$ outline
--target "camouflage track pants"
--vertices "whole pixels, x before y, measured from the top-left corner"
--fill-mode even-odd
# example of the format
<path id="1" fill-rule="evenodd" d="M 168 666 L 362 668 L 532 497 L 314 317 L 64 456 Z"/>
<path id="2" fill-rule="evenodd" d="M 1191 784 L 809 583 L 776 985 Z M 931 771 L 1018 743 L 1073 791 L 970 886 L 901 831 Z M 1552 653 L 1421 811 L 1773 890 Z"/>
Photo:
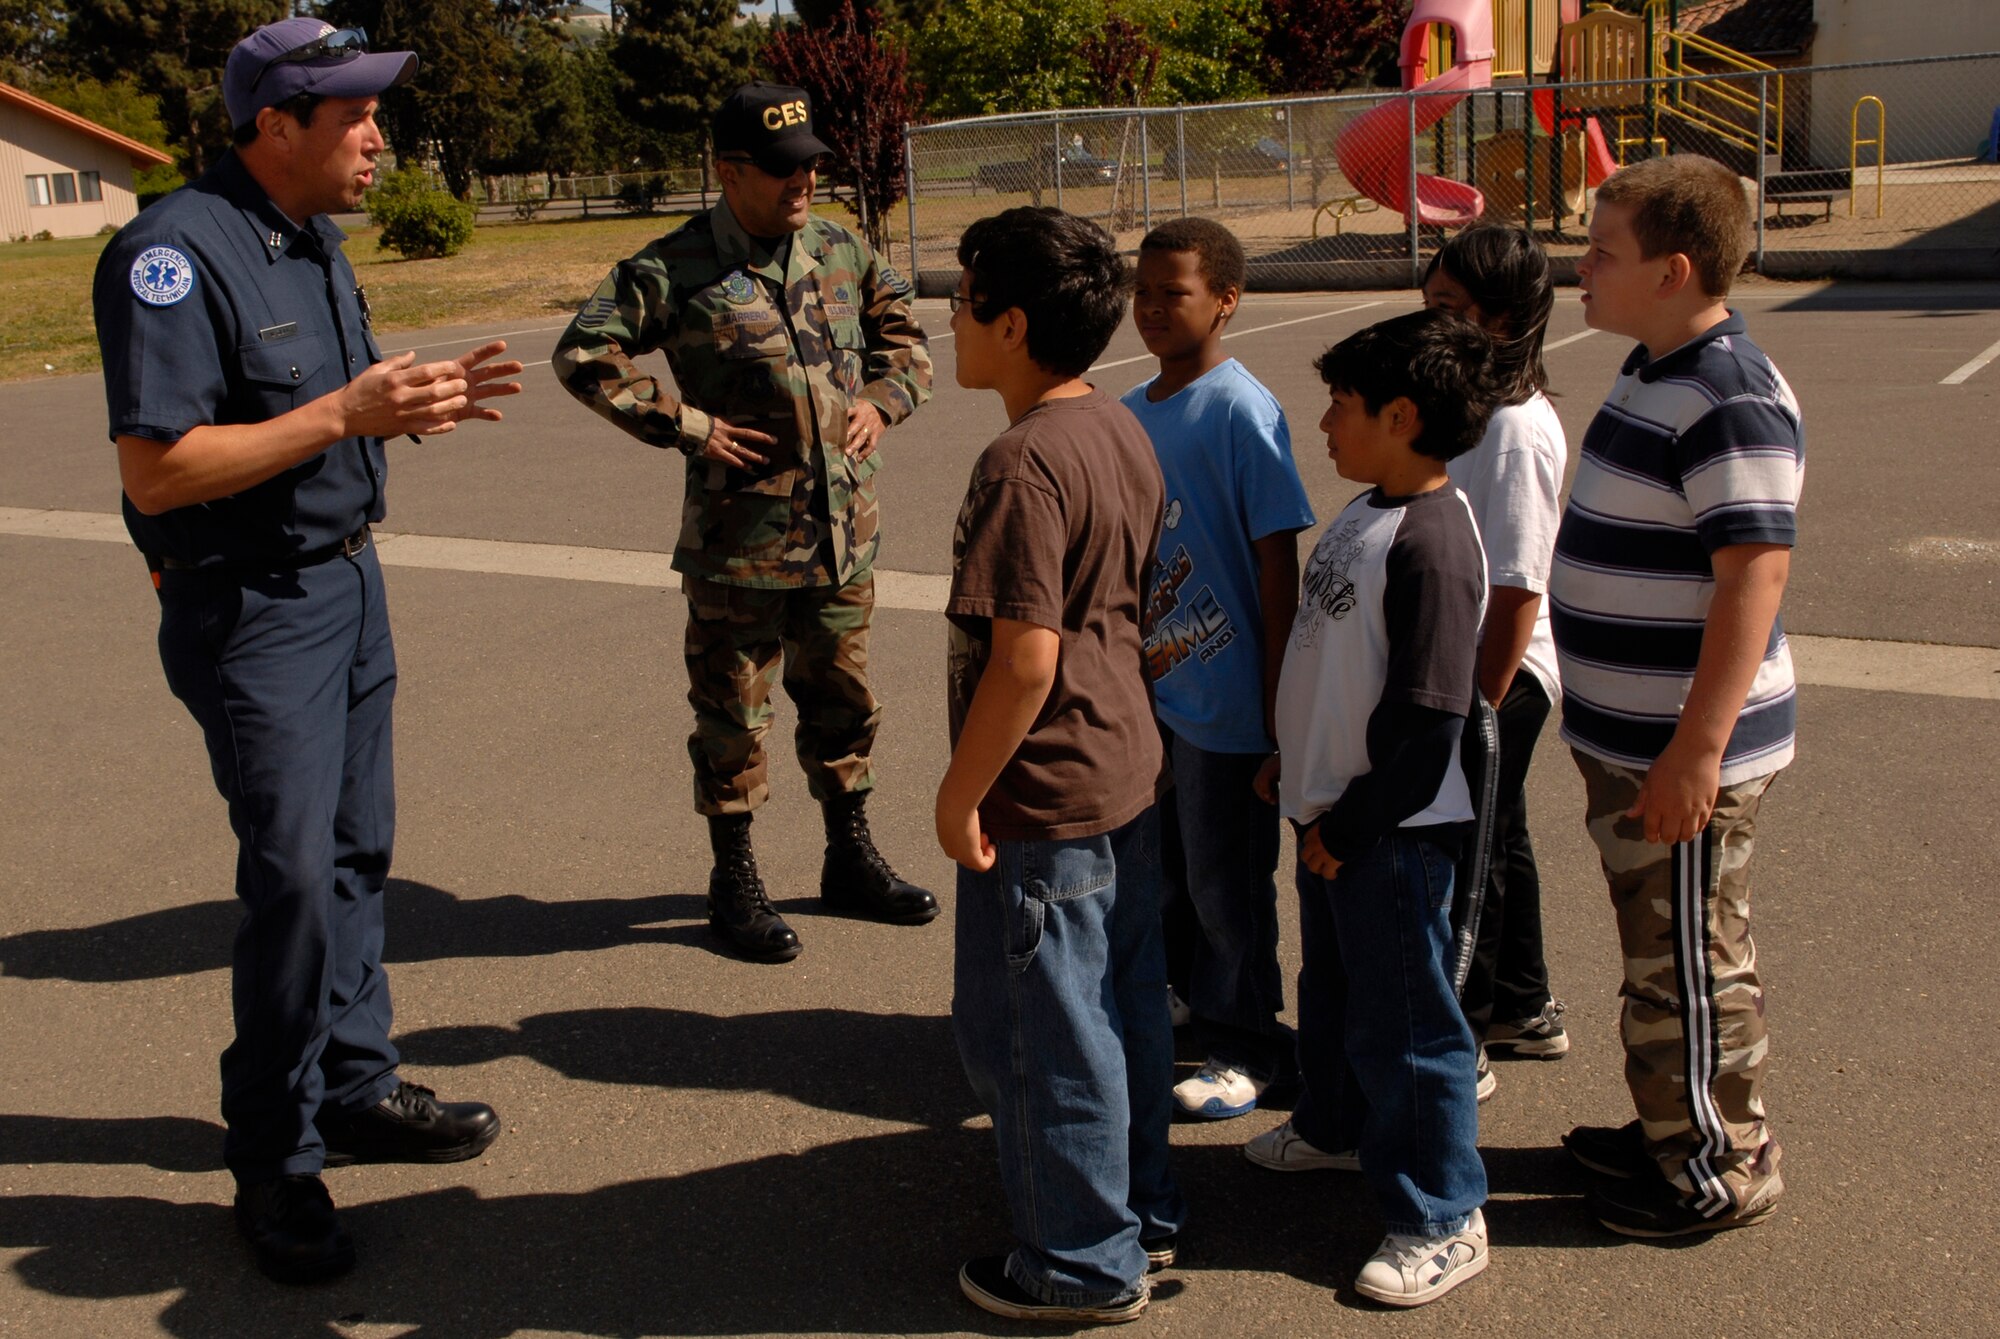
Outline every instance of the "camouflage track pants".
<path id="1" fill-rule="evenodd" d="M 1769 1053 L 1765 1008 L 1750 928 L 1748 871 L 1759 804 L 1775 773 L 1721 789 L 1710 823 L 1698 839 L 1669 846 L 1644 841 L 1643 821 L 1623 816 L 1635 801 L 1644 775 L 1572 750 L 1586 787 L 1588 831 L 1599 849 L 1618 925 L 1624 962 L 1622 1027 L 1627 1081 L 1651 1153 L 1668 1178 L 1712 1218 L 1751 1202 L 1774 1176 L 1780 1151 L 1768 1128 L 1760 1091 Z"/>
<path id="2" fill-rule="evenodd" d="M 815 800 L 873 787 L 871 755 L 882 712 L 867 682 L 867 645 L 874 598 L 872 573 L 840 586 L 768 589 L 721 584 L 683 573 L 683 589 L 689 605 L 684 647 L 696 727 L 689 738 L 697 812 L 710 816 L 753 811 L 769 797 L 768 770 L 763 741 L 774 713 L 772 698 L 780 679 L 800 714 L 795 736 L 797 754 Z"/>

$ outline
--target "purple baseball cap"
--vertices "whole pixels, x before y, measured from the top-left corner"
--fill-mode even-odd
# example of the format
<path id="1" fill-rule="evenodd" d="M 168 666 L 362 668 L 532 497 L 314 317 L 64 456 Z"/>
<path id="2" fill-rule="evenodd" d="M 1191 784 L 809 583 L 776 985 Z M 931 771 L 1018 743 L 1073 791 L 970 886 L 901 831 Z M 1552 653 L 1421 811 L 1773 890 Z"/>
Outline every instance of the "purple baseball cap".
<path id="1" fill-rule="evenodd" d="M 258 111 L 307 92 L 326 97 L 371 97 L 408 80 L 418 70 L 419 58 L 413 51 L 368 53 L 364 29 L 338 29 L 317 18 L 297 17 L 262 26 L 236 44 L 228 57 L 223 78 L 223 98 L 233 127 L 239 128 L 253 121 Z"/>

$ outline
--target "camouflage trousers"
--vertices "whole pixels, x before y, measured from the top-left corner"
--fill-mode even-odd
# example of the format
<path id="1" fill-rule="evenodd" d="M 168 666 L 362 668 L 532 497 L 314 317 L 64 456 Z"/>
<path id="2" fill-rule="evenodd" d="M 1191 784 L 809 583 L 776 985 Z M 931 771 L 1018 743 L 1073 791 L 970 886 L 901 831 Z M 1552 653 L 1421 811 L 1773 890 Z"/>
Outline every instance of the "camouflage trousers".
<path id="1" fill-rule="evenodd" d="M 1669 846 L 1645 841 L 1642 820 L 1624 816 L 1636 799 L 1644 774 L 1571 750 L 1585 781 L 1588 831 L 1599 849 L 1617 921 L 1623 959 L 1621 1034 L 1626 1055 L 1626 1078 L 1648 1147 L 1664 1174 L 1710 1218 L 1730 1213 L 1773 1188 L 1780 1148 L 1769 1130 L 1760 1091 L 1769 1053 L 1765 1009 L 1751 934 L 1748 873 L 1758 807 L 1775 773 L 1721 789 L 1710 823 L 1698 839 Z"/>
<path id="2" fill-rule="evenodd" d="M 797 709 L 796 752 L 814 798 L 823 801 L 840 793 L 865 791 L 873 787 L 872 752 L 882 712 L 867 682 L 867 645 L 874 600 L 872 572 L 840 586 L 769 589 L 720 584 L 684 572 L 682 582 L 688 605 L 685 651 L 695 726 L 687 744 L 693 765 L 696 811 L 707 816 L 751 812 L 770 795 L 764 740 L 774 713 L 773 694 L 780 681 Z"/>

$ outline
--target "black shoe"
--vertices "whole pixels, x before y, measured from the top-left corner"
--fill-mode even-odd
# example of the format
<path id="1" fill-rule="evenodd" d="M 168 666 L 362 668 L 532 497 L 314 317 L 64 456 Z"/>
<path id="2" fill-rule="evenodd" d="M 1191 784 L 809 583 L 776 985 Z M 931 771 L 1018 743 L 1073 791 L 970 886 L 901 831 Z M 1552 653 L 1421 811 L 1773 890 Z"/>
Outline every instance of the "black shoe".
<path id="1" fill-rule="evenodd" d="M 355 1260 L 353 1243 L 339 1225 L 329 1193 L 317 1175 L 299 1174 L 239 1185 L 233 1205 L 240 1233 L 249 1241 L 259 1270 L 275 1281 L 290 1284 L 308 1284 L 333 1278 L 352 1270 Z"/>
<path id="2" fill-rule="evenodd" d="M 1562 1144 L 1573 1160 L 1588 1170 L 1603 1176 L 1622 1179 L 1658 1177 L 1658 1168 L 1646 1150 L 1639 1121 L 1635 1119 L 1622 1127 L 1577 1126 L 1562 1137 Z"/>
<path id="3" fill-rule="evenodd" d="M 1141 1240 L 1141 1245 L 1147 1255 L 1149 1273 L 1172 1267 L 1177 1259 L 1177 1235 L 1170 1234 L 1164 1236 Z"/>
<path id="4" fill-rule="evenodd" d="M 403 1081 L 388 1097 L 359 1113 L 323 1110 L 316 1121 L 326 1147 L 325 1163 L 329 1168 L 365 1163 L 450 1163 L 474 1158 L 494 1142 L 501 1130 L 493 1108 L 478 1102 L 439 1103 L 431 1089 Z"/>
<path id="5" fill-rule="evenodd" d="M 750 840 L 750 814 L 713 815 L 708 821 L 714 861 L 708 888 L 708 915 L 710 926 L 751 959 L 764 962 L 783 962 L 796 958 L 803 948 L 798 936 L 770 904 L 757 868 Z"/>
<path id="6" fill-rule="evenodd" d="M 1136 1319 L 1148 1304 L 1149 1290 L 1143 1282 L 1131 1298 L 1093 1306 L 1046 1303 L 1024 1290 L 1006 1274 L 1006 1256 L 990 1256 L 967 1261 L 959 1272 L 959 1284 L 966 1297 L 981 1308 L 1005 1318 L 1078 1324 L 1122 1323 Z"/>
<path id="7" fill-rule="evenodd" d="M 1783 1191 L 1783 1181 L 1774 1166 L 1761 1186 L 1742 1207 L 1730 1202 L 1702 1205 L 1694 1194 L 1684 1194 L 1662 1176 L 1599 1179 L 1588 1196 L 1589 1209 L 1604 1227 L 1624 1235 L 1645 1238 L 1664 1238 L 1700 1234 L 1754 1225 L 1771 1216 Z"/>
<path id="8" fill-rule="evenodd" d="M 865 813 L 866 792 L 844 794 L 823 803 L 827 842 L 821 878 L 821 898 L 828 908 L 859 914 L 892 924 L 923 924 L 935 918 L 940 910 L 933 894 L 900 878 L 874 845 Z"/>

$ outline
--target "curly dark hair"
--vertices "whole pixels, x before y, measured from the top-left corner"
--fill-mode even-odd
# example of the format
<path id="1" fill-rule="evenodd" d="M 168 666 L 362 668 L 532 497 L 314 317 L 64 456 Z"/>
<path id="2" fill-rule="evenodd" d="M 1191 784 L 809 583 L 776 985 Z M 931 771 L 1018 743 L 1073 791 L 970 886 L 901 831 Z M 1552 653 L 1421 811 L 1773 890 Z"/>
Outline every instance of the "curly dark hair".
<path id="1" fill-rule="evenodd" d="M 1129 269 L 1110 235 L 1095 223 L 1056 209 L 1023 206 L 979 220 L 965 230 L 958 248 L 958 261 L 970 275 L 971 313 L 982 324 L 989 324 L 1010 309 L 1019 308 L 1027 318 L 1026 351 L 1037 365 L 1056 375 L 1081 376 L 1097 360 L 1122 322 L 1131 281 Z"/>
<path id="2" fill-rule="evenodd" d="M 1502 389 L 1495 375 L 1492 338 L 1476 324 L 1440 309 L 1426 309 L 1374 324 L 1334 344 L 1315 361 L 1314 367 L 1328 388 L 1359 396 L 1372 415 L 1397 398 L 1407 398 L 1416 406 L 1421 428 L 1411 448 L 1435 460 L 1450 461 L 1476 447 L 1493 411 L 1502 401 Z"/>
<path id="3" fill-rule="evenodd" d="M 1189 217 L 1169 221 L 1151 230 L 1140 243 L 1140 251 L 1193 252 L 1198 256 L 1197 268 L 1211 293 L 1217 295 L 1232 287 L 1241 292 L 1247 283 L 1247 263 L 1241 244 L 1230 230 L 1212 219 Z"/>

